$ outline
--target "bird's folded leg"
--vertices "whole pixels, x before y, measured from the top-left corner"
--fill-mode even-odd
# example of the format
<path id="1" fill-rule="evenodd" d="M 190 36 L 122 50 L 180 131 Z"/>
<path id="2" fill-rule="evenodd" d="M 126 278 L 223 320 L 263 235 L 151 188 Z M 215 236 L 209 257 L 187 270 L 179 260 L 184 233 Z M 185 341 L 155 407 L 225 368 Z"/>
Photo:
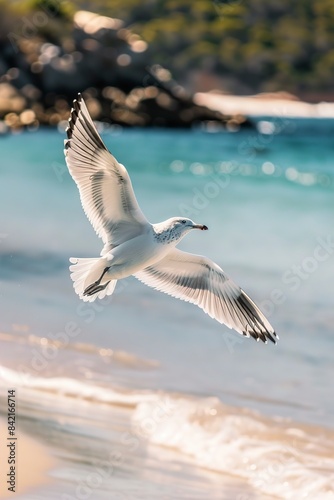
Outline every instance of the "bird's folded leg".
<path id="1" fill-rule="evenodd" d="M 103 277 L 108 271 L 110 267 L 106 267 L 98 280 L 93 283 L 87 287 L 86 288 L 83 293 L 83 295 L 92 295 L 96 293 L 105 289 L 109 283 L 111 281 L 109 281 L 103 285 L 100 285 L 101 281 L 103 278 Z"/>
<path id="2" fill-rule="evenodd" d="M 95 294 L 103 290 L 107 287 L 110 282 L 110 280 L 103 285 L 99 285 L 95 283 L 94 283 L 86 288 L 83 294 L 84 295 L 88 295 L 90 296 Z"/>

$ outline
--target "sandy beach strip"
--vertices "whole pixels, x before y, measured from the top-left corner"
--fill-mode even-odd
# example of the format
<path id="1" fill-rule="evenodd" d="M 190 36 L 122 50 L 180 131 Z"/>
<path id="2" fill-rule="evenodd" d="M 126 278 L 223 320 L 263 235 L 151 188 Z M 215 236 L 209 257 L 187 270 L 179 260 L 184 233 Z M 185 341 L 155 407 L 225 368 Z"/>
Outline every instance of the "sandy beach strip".
<path id="1" fill-rule="evenodd" d="M 5 420 L 0 420 L 0 499 L 9 497 L 14 498 L 27 492 L 38 488 L 51 480 L 47 473 L 54 466 L 56 461 L 48 452 L 47 448 L 21 431 L 17 425 L 15 447 L 12 445 L 12 459 L 15 455 L 15 464 L 11 465 L 8 461 L 10 461 L 11 441 L 7 439 L 8 435 L 7 424 Z M 6 482 L 11 479 L 7 474 L 14 471 L 10 471 L 10 466 L 15 467 L 14 480 L 11 484 Z M 15 490 L 10 490 L 11 485 L 15 484 Z"/>
<path id="2" fill-rule="evenodd" d="M 228 115 L 259 116 L 277 116 L 303 118 L 334 118 L 334 103 L 324 102 L 313 104 L 294 99 L 283 98 L 278 96 L 274 98 L 260 94 L 252 96 L 239 96 L 210 92 L 206 93 L 195 93 L 194 100 L 196 104 L 201 105 Z"/>

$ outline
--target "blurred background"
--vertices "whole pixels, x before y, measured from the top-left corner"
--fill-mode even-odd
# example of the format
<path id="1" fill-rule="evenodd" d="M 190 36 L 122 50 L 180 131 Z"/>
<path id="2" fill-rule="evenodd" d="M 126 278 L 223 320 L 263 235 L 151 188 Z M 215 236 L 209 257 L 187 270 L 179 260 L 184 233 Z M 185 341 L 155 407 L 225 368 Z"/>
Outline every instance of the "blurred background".
<path id="1" fill-rule="evenodd" d="M 28 499 L 226 499 L 245 500 L 283 498 L 334 499 L 333 369 L 334 192 L 334 5 L 332 1 L 198 0 L 116 0 L 110 1 L 0 0 L 0 409 L 6 436 L 7 390 L 16 389 L 20 456 L 28 457 L 26 466 L 18 465 L 21 482 L 17 498 Z M 199 309 L 155 291 L 130 278 L 118 283 L 113 297 L 90 304 L 81 302 L 73 291 L 68 268 L 68 257 L 95 257 L 102 248 L 80 205 L 79 194 L 64 162 L 63 143 L 72 101 L 80 91 L 108 149 L 128 168 L 139 204 L 151 223 L 181 214 L 209 227 L 209 232 L 188 236 L 180 248 L 212 258 L 250 295 L 268 317 L 281 338 L 276 347 L 245 339 L 209 318 Z M 0 497 L 10 494 L 3 479 L 8 465 L 0 444 Z M 29 460 L 33 452 L 42 458 L 41 462 Z"/>
<path id="2" fill-rule="evenodd" d="M 197 122 L 213 119 L 226 124 L 228 117 L 224 115 L 224 106 L 214 106 L 212 111 L 198 106 L 210 102 L 203 98 L 194 102 L 192 96 L 198 92 L 211 92 L 241 96 L 262 93 L 262 97 L 317 103 L 333 101 L 334 43 L 334 8 L 331 0 L 285 2 L 257 0 L 246 2 L 239 0 L 158 1 L 150 0 L 139 2 L 132 0 L 116 1 L 15 0 L 8 2 L 1 0 L 0 43 L 0 115 L 4 120 L 6 127 L 18 128 L 26 125 L 34 128 L 40 124 L 54 125 L 67 118 L 73 97 L 79 90 L 86 92 L 94 118 L 123 125 L 190 126 Z M 225 115 L 244 115 L 243 105 L 236 103 L 232 106 L 227 106 Z M 322 114 L 334 114 L 333 107 L 323 107 Z M 245 119 L 239 116 L 236 123 Z"/>

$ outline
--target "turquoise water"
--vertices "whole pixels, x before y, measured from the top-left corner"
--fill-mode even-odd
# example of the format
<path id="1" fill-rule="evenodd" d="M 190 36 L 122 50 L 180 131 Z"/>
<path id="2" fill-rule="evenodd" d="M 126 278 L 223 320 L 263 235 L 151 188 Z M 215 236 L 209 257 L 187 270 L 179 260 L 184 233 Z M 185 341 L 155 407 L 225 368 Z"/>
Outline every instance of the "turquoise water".
<path id="1" fill-rule="evenodd" d="M 334 342 L 333 321 L 334 237 L 334 142 L 325 127 L 303 127 L 302 123 L 291 121 L 279 134 L 265 135 L 249 130 L 236 133 L 208 133 L 201 131 L 130 130 L 106 129 L 103 134 L 106 145 L 129 171 L 140 206 L 149 220 L 155 222 L 177 215 L 184 215 L 208 226 L 209 231 L 191 235 L 181 242 L 180 248 L 211 257 L 262 307 L 281 338 L 277 346 L 259 344 L 250 339 L 244 339 L 214 321 L 194 306 L 176 300 L 146 287 L 132 278 L 118 284 L 112 300 L 89 304 L 81 303 L 73 291 L 68 270 L 68 257 L 99 256 L 101 244 L 81 209 L 77 188 L 67 172 L 62 153 L 64 134 L 52 129 L 1 137 L 0 197 L 1 209 L 0 232 L 0 284 L 2 347 L 0 363 L 13 373 L 29 372 L 32 386 L 38 391 L 42 380 L 66 378 L 66 386 L 84 381 L 97 387 L 110 387 L 147 394 L 181 394 L 186 401 L 178 412 L 179 421 L 170 420 L 170 428 L 145 437 L 157 446 L 167 446 L 176 430 L 187 423 L 194 410 L 184 405 L 214 397 L 214 410 L 230 417 L 240 433 L 239 424 L 231 417 L 238 412 L 260 412 L 250 417 L 255 427 L 265 418 L 284 418 L 292 427 L 312 425 L 320 433 L 333 426 L 334 404 L 331 385 L 333 377 L 332 351 Z M 207 443 L 202 435 L 197 450 L 190 453 L 181 438 L 174 444 L 182 456 L 191 456 L 197 467 L 209 468 L 199 449 Z M 282 478 L 277 479 L 277 491 L 257 484 L 234 465 L 234 471 L 257 491 L 286 498 L 279 488 Z M 213 470 L 230 473 L 229 468 L 221 457 L 211 461 Z M 151 409 L 142 401 L 131 418 L 135 421 Z M 235 464 L 245 454 L 244 449 L 234 449 Z M 263 463 L 269 459 L 261 436 Z M 47 404 L 59 409 L 58 403 L 48 395 Z M 121 354 L 112 365 L 108 361 L 113 352 Z M 285 442 L 287 436 L 281 428 L 279 443 Z M 200 439 L 197 428 L 192 430 L 195 441 Z M 301 477 L 310 477 L 307 469 Z"/>

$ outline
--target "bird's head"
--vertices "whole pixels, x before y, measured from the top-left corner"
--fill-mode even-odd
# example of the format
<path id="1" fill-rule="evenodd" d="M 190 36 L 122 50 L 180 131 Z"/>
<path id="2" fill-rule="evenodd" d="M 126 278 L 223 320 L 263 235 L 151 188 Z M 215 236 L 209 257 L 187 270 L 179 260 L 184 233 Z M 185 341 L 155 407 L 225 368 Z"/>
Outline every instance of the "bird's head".
<path id="1" fill-rule="evenodd" d="M 191 220 L 192 219 L 186 218 L 177 217 L 172 219 L 173 221 L 173 226 L 174 228 L 178 228 L 182 233 L 193 229 L 208 230 L 208 228 L 206 225 L 198 224 Z"/>
<path id="2" fill-rule="evenodd" d="M 184 236 L 190 231 L 194 229 L 204 230 L 208 230 L 208 227 L 206 225 L 198 224 L 188 218 L 182 217 L 175 217 L 166 221 L 168 228 L 173 235 L 178 240 Z"/>

